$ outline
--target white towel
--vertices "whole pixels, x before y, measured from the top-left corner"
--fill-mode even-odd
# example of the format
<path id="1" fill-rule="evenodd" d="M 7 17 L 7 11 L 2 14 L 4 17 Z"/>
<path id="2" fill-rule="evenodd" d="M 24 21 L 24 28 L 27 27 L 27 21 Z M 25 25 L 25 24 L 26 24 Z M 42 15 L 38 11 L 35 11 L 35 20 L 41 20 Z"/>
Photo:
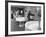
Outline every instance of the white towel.
<path id="1" fill-rule="evenodd" d="M 29 21 L 25 23 L 25 29 L 34 30 L 38 30 L 39 26 L 39 21 Z"/>

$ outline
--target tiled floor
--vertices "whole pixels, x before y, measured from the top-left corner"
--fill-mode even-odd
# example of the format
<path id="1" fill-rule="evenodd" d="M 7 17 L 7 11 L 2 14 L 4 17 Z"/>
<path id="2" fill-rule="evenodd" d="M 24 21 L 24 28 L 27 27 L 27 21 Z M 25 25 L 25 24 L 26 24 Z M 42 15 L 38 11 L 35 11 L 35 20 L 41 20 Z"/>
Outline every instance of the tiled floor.
<path id="1" fill-rule="evenodd" d="M 25 24 L 23 27 L 19 27 L 19 22 L 13 21 L 11 23 L 11 31 L 24 31 L 25 29 Z"/>

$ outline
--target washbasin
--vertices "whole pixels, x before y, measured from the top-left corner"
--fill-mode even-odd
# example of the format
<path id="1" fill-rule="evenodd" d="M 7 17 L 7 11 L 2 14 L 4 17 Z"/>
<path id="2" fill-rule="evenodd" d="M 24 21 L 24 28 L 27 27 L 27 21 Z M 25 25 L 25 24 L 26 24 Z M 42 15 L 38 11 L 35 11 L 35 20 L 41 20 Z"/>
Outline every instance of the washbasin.
<path id="1" fill-rule="evenodd" d="M 16 21 L 25 21 L 25 18 L 23 17 L 18 17 L 17 16 Z"/>

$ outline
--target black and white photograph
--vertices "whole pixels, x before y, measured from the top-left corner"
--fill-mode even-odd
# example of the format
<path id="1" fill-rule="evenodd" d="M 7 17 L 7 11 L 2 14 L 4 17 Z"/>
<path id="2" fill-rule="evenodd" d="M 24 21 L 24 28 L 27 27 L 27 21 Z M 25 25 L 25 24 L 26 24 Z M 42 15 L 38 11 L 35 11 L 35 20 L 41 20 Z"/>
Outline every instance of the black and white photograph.
<path id="1" fill-rule="evenodd" d="M 43 16 L 43 11 L 44 13 L 43 9 L 43 5 L 41 4 L 35 4 L 29 3 L 31 4 L 27 3 L 20 3 L 12 2 L 8 2 L 8 35 L 12 35 L 15 34 L 13 35 L 20 34 L 26 34 L 30 33 L 28 34 L 37 33 L 43 33 L 43 28 L 44 24 L 43 21 L 44 23 Z"/>

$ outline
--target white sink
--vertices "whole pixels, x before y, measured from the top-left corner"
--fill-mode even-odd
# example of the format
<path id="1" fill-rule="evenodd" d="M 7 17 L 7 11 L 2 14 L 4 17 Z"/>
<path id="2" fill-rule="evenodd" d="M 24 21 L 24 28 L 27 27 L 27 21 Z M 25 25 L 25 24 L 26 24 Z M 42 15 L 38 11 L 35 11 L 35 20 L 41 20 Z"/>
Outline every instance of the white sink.
<path id="1" fill-rule="evenodd" d="M 25 18 L 23 17 L 18 17 L 17 16 L 16 21 L 25 21 Z"/>

